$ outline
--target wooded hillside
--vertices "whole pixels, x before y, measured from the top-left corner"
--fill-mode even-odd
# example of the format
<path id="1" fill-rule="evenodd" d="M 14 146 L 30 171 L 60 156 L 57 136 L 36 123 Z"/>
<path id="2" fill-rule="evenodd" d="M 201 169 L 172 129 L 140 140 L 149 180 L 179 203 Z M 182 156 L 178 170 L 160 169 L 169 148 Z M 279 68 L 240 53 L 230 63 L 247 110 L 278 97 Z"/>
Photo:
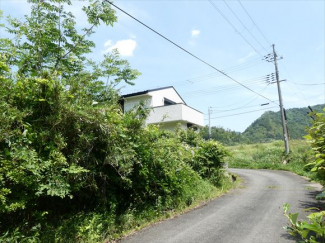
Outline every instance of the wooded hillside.
<path id="1" fill-rule="evenodd" d="M 267 111 L 260 117 L 255 121 L 242 133 L 234 131 L 220 127 L 212 127 L 211 130 L 212 139 L 216 140 L 223 143 L 227 145 L 233 145 L 242 143 L 246 144 L 255 143 L 266 142 L 270 142 L 276 140 L 282 140 L 283 134 L 280 112 Z M 306 128 L 311 125 L 312 119 L 308 114 L 311 110 L 307 107 L 302 108 L 294 108 L 286 110 L 287 121 L 287 125 L 289 133 L 290 139 L 303 139 L 303 136 L 307 134 Z M 209 139 L 208 130 L 208 125 L 201 130 L 201 134 L 204 139 Z M 325 105 L 325 104 L 318 105 L 312 106 L 312 109 L 317 112 L 321 112 Z"/>
<path id="2" fill-rule="evenodd" d="M 281 120 L 281 116 L 279 110 L 278 112 L 268 111 L 250 125 L 243 133 L 243 137 L 247 139 L 252 143 L 261 142 L 268 142 L 274 140 L 280 140 L 283 138 L 283 134 Z M 303 136 L 307 134 L 306 127 L 311 125 L 312 118 L 307 115 L 310 111 L 308 107 L 303 108 L 294 108 L 286 110 L 287 121 L 287 125 L 290 139 L 302 139 Z M 321 112 L 325 105 L 323 104 L 312 106 L 312 109 L 318 112 Z"/>

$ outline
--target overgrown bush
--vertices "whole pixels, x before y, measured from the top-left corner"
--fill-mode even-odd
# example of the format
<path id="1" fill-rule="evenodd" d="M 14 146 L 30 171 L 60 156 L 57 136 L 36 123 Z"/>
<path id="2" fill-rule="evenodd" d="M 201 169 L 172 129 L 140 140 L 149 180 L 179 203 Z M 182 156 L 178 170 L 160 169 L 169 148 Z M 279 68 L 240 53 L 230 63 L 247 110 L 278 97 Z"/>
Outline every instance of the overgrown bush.
<path id="1" fill-rule="evenodd" d="M 85 54 L 90 53 L 94 43 L 87 38 L 101 22 L 112 25 L 116 18 L 113 11 L 107 2 L 93 2 L 84 10 L 91 25 L 82 35 L 77 32 L 73 15 L 63 9 L 65 4 L 72 4 L 67 0 L 42 1 L 30 0 L 32 12 L 24 21 L 9 18 L 9 25 L 7 29 L 14 37 L 0 39 L 0 230 L 0 241 L 19 242 L 96 242 L 106 238 L 111 239 L 125 231 L 179 208 L 183 208 L 213 196 L 217 188 L 210 183 L 220 184 L 220 164 L 226 154 L 223 147 L 216 143 L 202 141 L 194 131 L 181 131 L 174 133 L 160 130 L 155 126 L 143 127 L 148 111 L 141 105 L 123 115 L 119 102 L 119 92 L 113 88 L 123 81 L 129 84 L 141 73 L 130 68 L 128 62 L 120 59 L 117 50 L 105 56 L 99 64 L 85 58 Z"/>
<path id="2" fill-rule="evenodd" d="M 307 130 L 309 134 L 304 137 L 311 142 L 313 150 L 315 154 L 315 160 L 307 165 L 308 166 L 312 167 L 311 170 L 313 172 L 317 172 L 321 178 L 325 181 L 325 113 L 312 113 L 309 115 L 312 116 L 314 120 L 312 126 Z M 325 112 L 325 108 L 322 110 Z"/>

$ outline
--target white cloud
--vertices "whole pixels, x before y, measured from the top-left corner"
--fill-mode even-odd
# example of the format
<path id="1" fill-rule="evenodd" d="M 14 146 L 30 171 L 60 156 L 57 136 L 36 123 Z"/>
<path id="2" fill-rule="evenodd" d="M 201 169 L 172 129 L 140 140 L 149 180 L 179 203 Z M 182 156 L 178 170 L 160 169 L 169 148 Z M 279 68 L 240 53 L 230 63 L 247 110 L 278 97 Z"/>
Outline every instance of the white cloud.
<path id="1" fill-rule="evenodd" d="M 241 65 L 241 63 L 245 63 L 247 60 L 248 59 L 256 54 L 256 53 L 257 52 L 253 51 L 249 53 L 244 57 L 239 59 L 238 60 L 238 61 Z"/>
<path id="2" fill-rule="evenodd" d="M 200 30 L 196 29 L 192 29 L 194 30 L 191 30 L 191 38 L 189 42 L 189 45 L 194 46 L 196 45 L 196 40 L 194 39 L 198 38 L 198 37 L 200 34 Z"/>
<path id="3" fill-rule="evenodd" d="M 112 45 L 112 41 L 110 40 L 108 40 L 104 43 L 104 47 L 107 47 Z"/>
<path id="4" fill-rule="evenodd" d="M 105 51 L 103 52 L 106 53 L 112 51 L 113 49 L 117 49 L 119 52 L 121 56 L 133 56 L 133 53 L 137 45 L 136 41 L 132 39 L 127 39 L 125 40 L 121 40 L 117 41 L 113 46 L 113 44 L 111 40 L 107 40 L 104 44 L 104 47 L 107 47 Z"/>
<path id="5" fill-rule="evenodd" d="M 192 30 L 191 32 L 191 36 L 194 37 L 198 37 L 200 33 L 200 30 Z"/>

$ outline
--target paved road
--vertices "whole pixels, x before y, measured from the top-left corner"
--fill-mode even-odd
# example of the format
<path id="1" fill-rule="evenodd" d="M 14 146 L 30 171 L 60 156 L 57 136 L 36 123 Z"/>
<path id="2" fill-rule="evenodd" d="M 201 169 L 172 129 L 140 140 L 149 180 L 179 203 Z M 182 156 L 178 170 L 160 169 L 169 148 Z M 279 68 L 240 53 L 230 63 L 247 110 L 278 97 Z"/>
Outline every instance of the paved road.
<path id="1" fill-rule="evenodd" d="M 322 188 L 319 184 L 311 183 L 301 177 L 288 172 L 281 171 L 259 170 L 231 169 L 231 172 L 235 173 L 241 176 L 244 180 L 243 186 L 197 209 L 173 219 L 167 220 L 156 225 L 145 229 L 121 241 L 123 243 L 254 243 L 297 242 L 293 239 L 289 237 L 283 229 L 286 224 L 286 220 L 283 215 L 282 209 L 282 205 L 287 202 L 292 205 L 292 211 L 298 212 L 305 208 L 315 205 L 314 195 Z"/>

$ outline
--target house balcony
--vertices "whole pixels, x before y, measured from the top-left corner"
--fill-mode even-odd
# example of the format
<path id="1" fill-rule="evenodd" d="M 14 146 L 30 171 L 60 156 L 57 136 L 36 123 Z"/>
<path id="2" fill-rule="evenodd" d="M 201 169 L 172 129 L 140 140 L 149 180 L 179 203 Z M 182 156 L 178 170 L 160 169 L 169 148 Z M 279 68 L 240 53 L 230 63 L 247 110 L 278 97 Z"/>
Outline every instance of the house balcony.
<path id="1" fill-rule="evenodd" d="M 184 104 L 178 103 L 180 104 L 175 104 L 164 106 L 156 107 L 152 108 L 148 117 L 146 121 L 146 124 L 153 124 L 176 123 L 186 123 L 191 125 L 195 125 L 199 127 L 203 127 L 204 126 L 203 122 L 204 120 L 203 113 L 200 112 Z"/>

